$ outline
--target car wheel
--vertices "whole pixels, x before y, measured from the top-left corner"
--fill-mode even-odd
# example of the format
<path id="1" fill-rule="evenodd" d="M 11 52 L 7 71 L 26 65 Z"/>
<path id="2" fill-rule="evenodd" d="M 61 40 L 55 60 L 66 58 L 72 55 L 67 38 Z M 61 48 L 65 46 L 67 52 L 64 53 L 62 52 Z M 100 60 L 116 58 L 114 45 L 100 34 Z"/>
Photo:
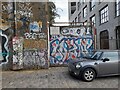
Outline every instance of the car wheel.
<path id="1" fill-rule="evenodd" d="M 90 68 L 87 69 L 86 68 L 83 72 L 82 77 L 83 80 L 88 82 L 93 81 L 96 75 L 94 70 Z"/>

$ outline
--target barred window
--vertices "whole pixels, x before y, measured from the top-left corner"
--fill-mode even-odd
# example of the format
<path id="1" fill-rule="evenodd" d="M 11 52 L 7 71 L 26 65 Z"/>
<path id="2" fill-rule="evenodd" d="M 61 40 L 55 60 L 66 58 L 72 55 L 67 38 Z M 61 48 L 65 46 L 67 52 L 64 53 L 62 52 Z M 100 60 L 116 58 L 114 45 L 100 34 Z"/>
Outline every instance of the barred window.
<path id="1" fill-rule="evenodd" d="M 95 7 L 95 0 L 91 0 L 90 3 L 90 10 L 92 11 Z"/>
<path id="2" fill-rule="evenodd" d="M 93 26 L 95 26 L 96 22 L 95 16 L 94 14 L 91 18 L 90 16 L 90 21 L 91 21 Z"/>
<path id="3" fill-rule="evenodd" d="M 86 5 L 83 9 L 83 17 L 85 18 L 87 15 L 87 7 Z"/>
<path id="4" fill-rule="evenodd" d="M 78 15 L 78 22 L 81 22 L 81 11 Z"/>
<path id="5" fill-rule="evenodd" d="M 107 22 L 109 19 L 108 6 L 104 7 L 101 11 L 100 9 L 100 22 L 101 24 Z"/>
<path id="6" fill-rule="evenodd" d="M 120 14 L 120 0 L 116 0 L 116 16 L 119 16 Z"/>

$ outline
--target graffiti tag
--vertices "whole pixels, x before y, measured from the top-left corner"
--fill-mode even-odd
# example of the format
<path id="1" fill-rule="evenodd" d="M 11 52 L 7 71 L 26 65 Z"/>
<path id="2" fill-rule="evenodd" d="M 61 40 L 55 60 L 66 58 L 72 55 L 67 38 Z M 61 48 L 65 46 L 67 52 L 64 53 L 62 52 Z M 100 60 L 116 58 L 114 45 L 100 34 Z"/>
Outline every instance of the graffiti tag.
<path id="1" fill-rule="evenodd" d="M 50 63 L 53 64 L 63 64 L 68 62 L 70 58 L 75 59 L 75 58 L 79 58 L 86 55 L 89 55 L 89 53 L 93 48 L 93 39 L 91 38 L 85 38 L 75 37 L 77 38 L 73 37 L 74 38 L 70 37 L 72 38 L 64 37 L 59 37 L 59 40 L 58 38 L 54 39 L 50 42 L 50 58 L 51 56 L 50 61 Z"/>
<path id="2" fill-rule="evenodd" d="M 24 51 L 24 55 L 23 62 L 24 66 L 29 67 L 33 67 L 37 66 L 42 67 L 46 65 L 47 64 L 46 60 L 47 56 L 46 50 L 47 51 L 46 49 L 41 49 L 39 50 L 26 50 Z"/>
<path id="3" fill-rule="evenodd" d="M 24 35 L 26 40 L 27 39 L 38 39 L 47 38 L 47 35 L 44 33 L 26 33 Z"/>

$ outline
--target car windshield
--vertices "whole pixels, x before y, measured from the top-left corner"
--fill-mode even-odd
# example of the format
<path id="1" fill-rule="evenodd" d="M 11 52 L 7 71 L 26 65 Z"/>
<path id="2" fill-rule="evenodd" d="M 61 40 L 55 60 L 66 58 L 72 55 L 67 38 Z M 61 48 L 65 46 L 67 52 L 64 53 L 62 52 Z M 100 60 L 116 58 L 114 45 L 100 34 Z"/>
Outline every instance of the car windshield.
<path id="1" fill-rule="evenodd" d="M 91 57 L 91 59 L 98 60 L 100 57 L 102 53 L 103 52 L 95 52 Z"/>

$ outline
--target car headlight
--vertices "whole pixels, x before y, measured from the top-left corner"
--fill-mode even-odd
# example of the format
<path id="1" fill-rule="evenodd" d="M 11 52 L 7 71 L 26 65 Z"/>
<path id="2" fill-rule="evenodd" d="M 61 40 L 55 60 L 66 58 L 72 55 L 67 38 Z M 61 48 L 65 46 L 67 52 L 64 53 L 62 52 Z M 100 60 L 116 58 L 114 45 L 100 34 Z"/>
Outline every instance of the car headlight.
<path id="1" fill-rule="evenodd" d="M 80 63 L 77 63 L 75 67 L 77 68 L 75 69 L 79 69 L 81 67 Z"/>

